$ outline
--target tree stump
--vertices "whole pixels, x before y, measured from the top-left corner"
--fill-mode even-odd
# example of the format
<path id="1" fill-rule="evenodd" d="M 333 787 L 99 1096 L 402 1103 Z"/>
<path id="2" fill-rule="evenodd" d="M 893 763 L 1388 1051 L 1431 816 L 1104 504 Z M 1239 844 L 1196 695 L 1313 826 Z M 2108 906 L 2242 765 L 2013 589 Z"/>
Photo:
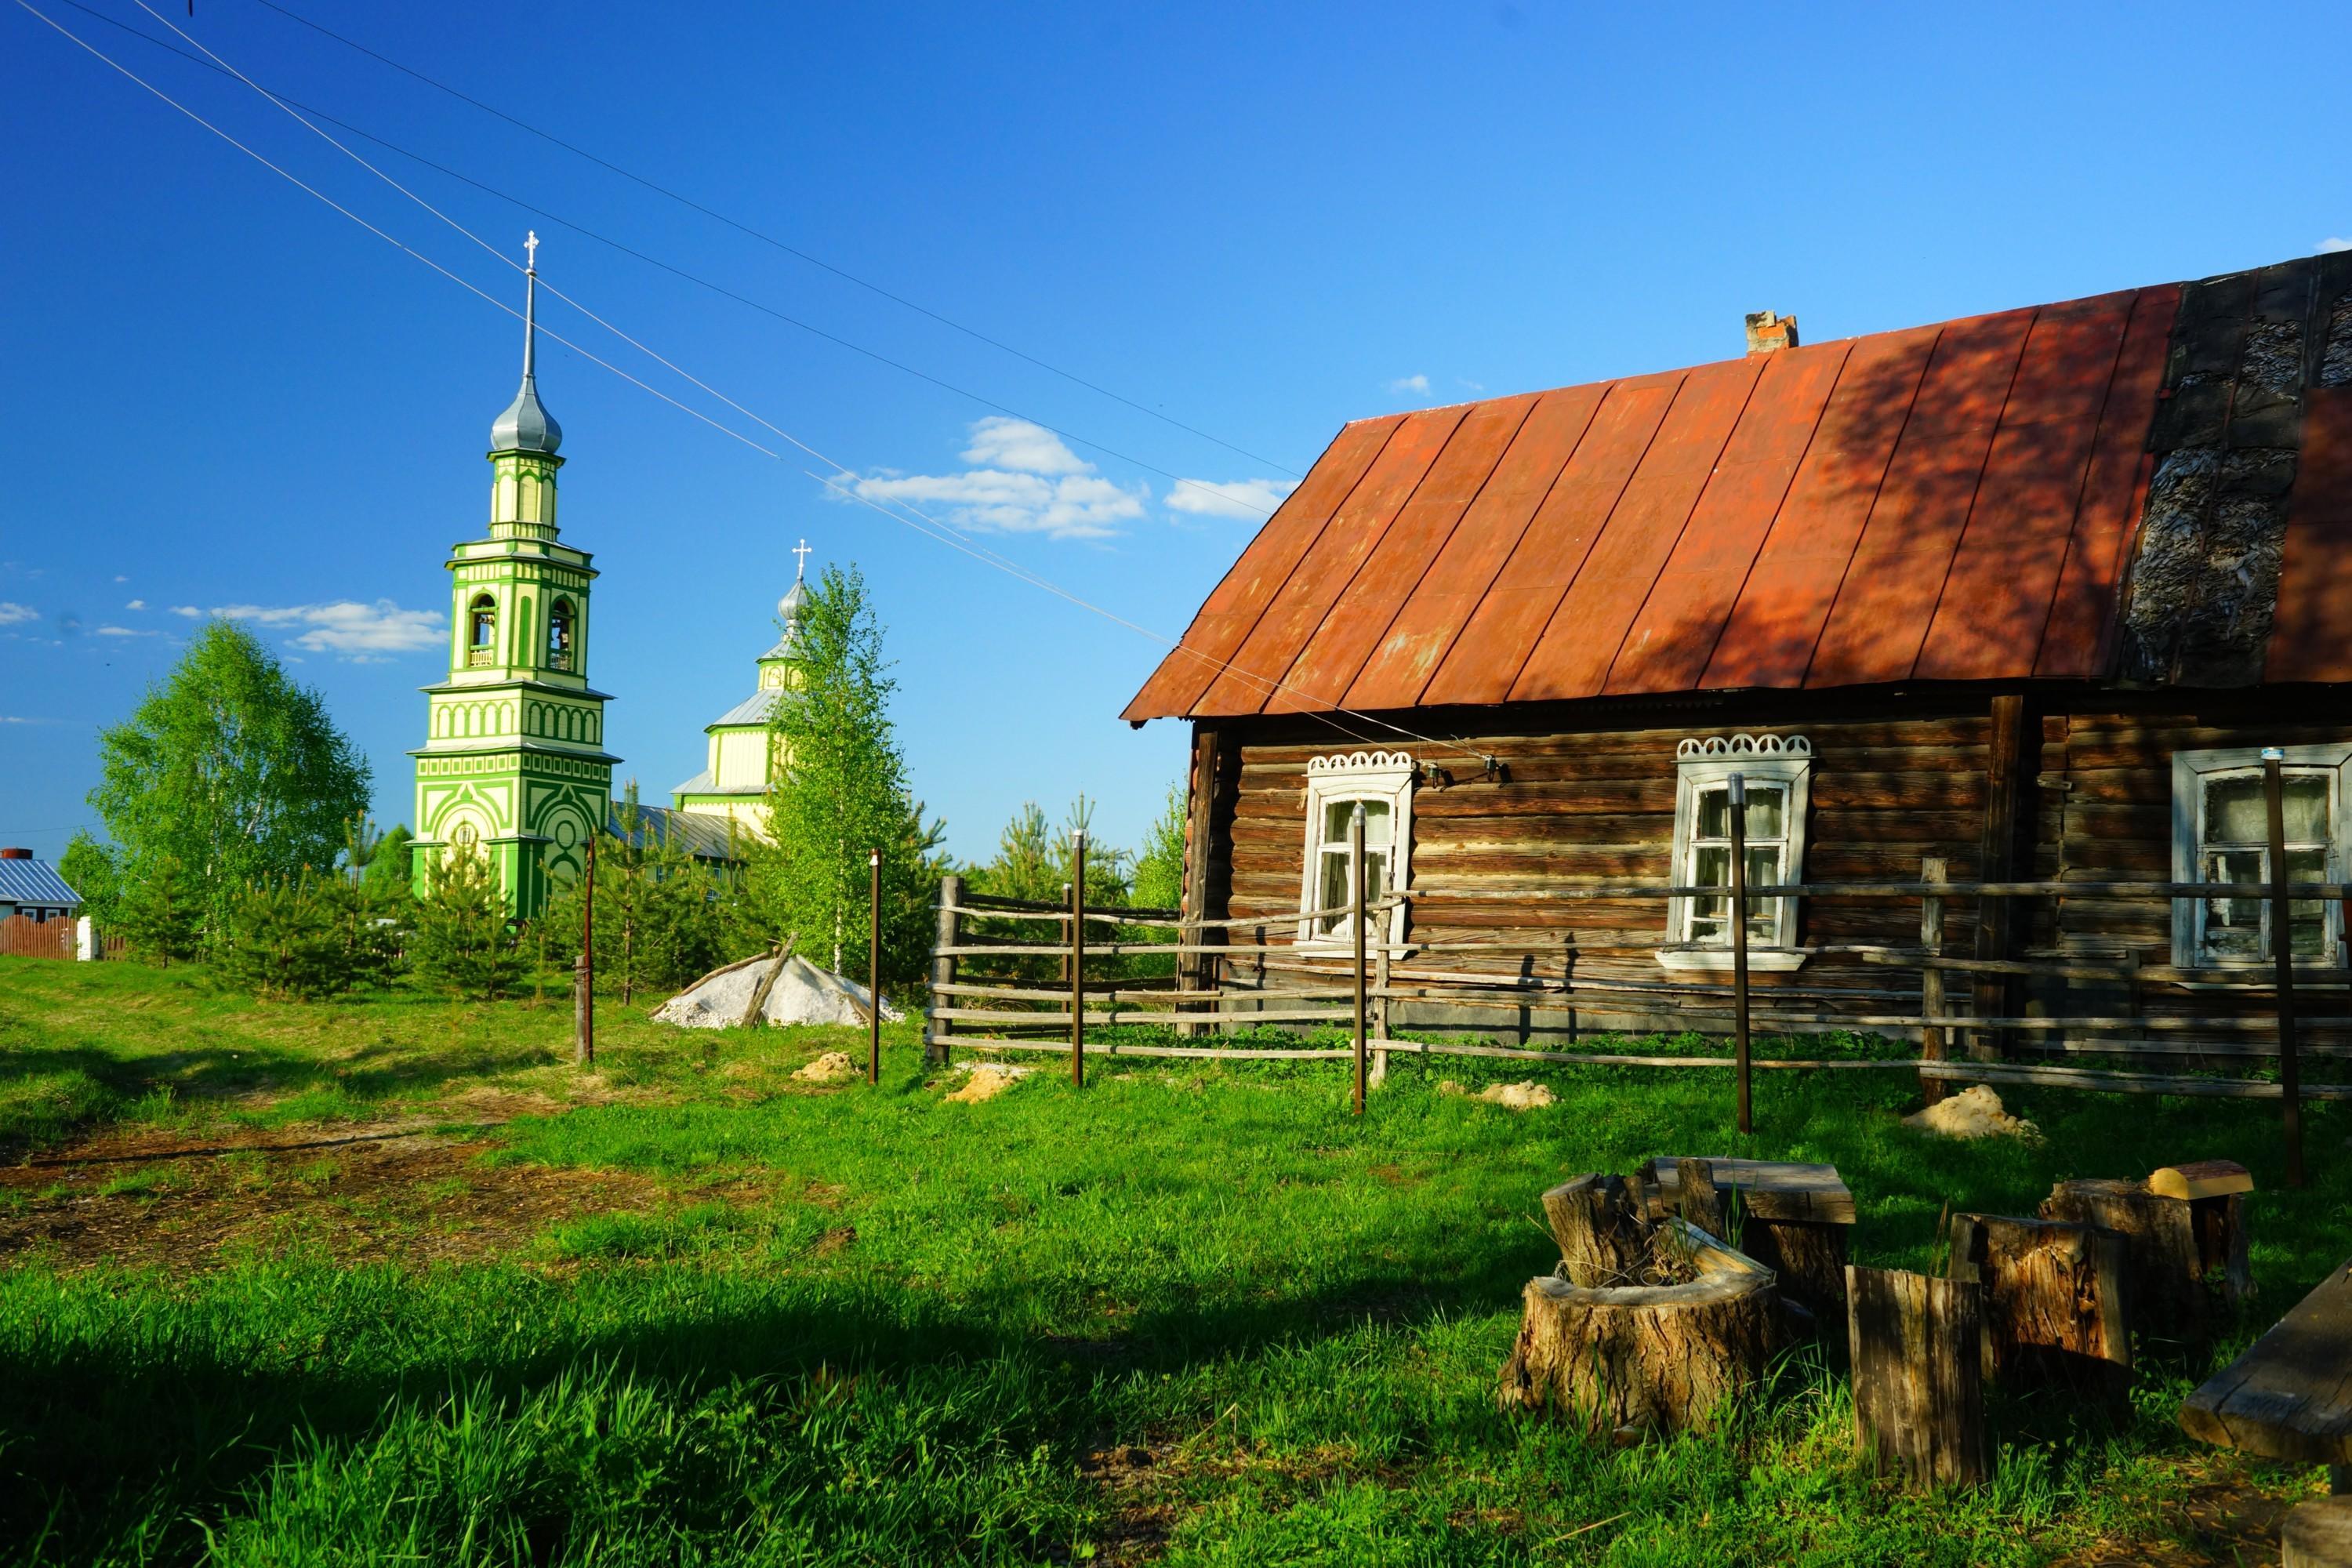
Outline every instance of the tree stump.
<path id="1" fill-rule="evenodd" d="M 2288 1514 L 2282 1527 L 2282 1568 L 2352 1568 L 2352 1497 L 2336 1496 L 2300 1504 Z"/>
<path id="2" fill-rule="evenodd" d="M 1916 1489 L 1981 1483 L 1989 1475 L 1981 1393 L 1982 1288 L 1976 1283 L 1849 1266 L 1846 1271 L 1852 1382 L 1858 1440 Z"/>
<path id="3" fill-rule="evenodd" d="M 2038 1210 L 2042 1217 L 2116 1231 L 2126 1237 L 2130 1258 L 2128 1288 L 2134 1330 L 2161 1339 L 2192 1343 L 2204 1338 L 2251 1292 L 2243 1195 L 2238 1193 L 2184 1199 L 2161 1195 L 2142 1181 L 2079 1178 L 2058 1183 Z"/>
<path id="4" fill-rule="evenodd" d="M 1530 1280 L 1525 1289 L 1523 1327 L 1501 1376 L 1500 1402 L 1507 1407 L 1557 1410 L 1590 1431 L 1612 1432 L 1630 1427 L 1666 1430 L 1704 1430 L 1719 1419 L 1729 1397 L 1757 1382 L 1781 1342 L 1780 1308 L 1772 1273 L 1712 1237 L 1672 1218 L 1662 1228 L 1686 1246 L 1698 1278 L 1691 1283 L 1659 1286 L 1585 1285 L 1572 1279 L 1569 1263 L 1554 1275 Z"/>
<path id="5" fill-rule="evenodd" d="M 1982 1285 L 1984 1326 L 1982 1372 L 1988 1380 L 2053 1381 L 2102 1400 L 2120 1401 L 2127 1395 L 2131 1366 L 2127 1307 L 2128 1243 L 2122 1235 L 2084 1226 L 1963 1213 L 1953 1216 L 1949 1277 Z"/>

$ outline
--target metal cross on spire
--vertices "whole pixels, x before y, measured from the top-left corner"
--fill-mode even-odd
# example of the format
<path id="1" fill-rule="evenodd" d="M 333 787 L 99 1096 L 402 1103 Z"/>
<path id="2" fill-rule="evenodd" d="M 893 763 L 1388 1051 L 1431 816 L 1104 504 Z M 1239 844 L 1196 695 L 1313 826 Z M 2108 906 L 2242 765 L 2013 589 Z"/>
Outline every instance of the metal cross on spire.
<path id="1" fill-rule="evenodd" d="M 526 246 L 527 258 L 527 271 L 535 271 L 535 252 L 540 243 L 534 230 L 527 231 Z"/>
<path id="2" fill-rule="evenodd" d="M 798 558 L 796 573 L 796 581 L 804 579 L 806 556 L 814 552 L 803 538 L 791 552 Z"/>

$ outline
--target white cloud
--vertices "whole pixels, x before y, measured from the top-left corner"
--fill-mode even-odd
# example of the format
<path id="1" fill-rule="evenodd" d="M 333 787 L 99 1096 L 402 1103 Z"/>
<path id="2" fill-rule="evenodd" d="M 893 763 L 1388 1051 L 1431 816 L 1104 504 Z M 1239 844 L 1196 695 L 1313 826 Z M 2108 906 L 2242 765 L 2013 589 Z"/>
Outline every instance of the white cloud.
<path id="1" fill-rule="evenodd" d="M 2315 248 L 2317 253 L 2330 253 L 2352 250 L 2352 237 L 2330 237 L 2321 240 Z"/>
<path id="2" fill-rule="evenodd" d="M 1388 382 L 1387 388 L 1392 393 L 1427 393 L 1430 387 L 1429 378 L 1423 374 L 1416 374 Z"/>
<path id="3" fill-rule="evenodd" d="M 38 619 L 38 613 L 30 607 L 11 602 L 0 601 L 0 626 Z"/>
<path id="4" fill-rule="evenodd" d="M 362 663 L 388 655 L 438 647 L 444 639 L 444 624 L 439 612 L 404 609 L 382 598 L 373 604 L 341 601 L 314 605 L 272 607 L 250 605 L 215 606 L 211 615 L 277 629 L 302 628 L 291 645 L 315 652 L 331 652 Z"/>
<path id="5" fill-rule="evenodd" d="M 1024 419 L 989 416 L 971 426 L 970 443 L 961 454 L 961 460 L 983 468 L 1001 468 L 1049 476 L 1091 474 L 1095 468 L 1077 458 L 1056 434 Z"/>
<path id="6" fill-rule="evenodd" d="M 1297 481 L 1259 479 L 1225 482 L 1187 479 L 1171 487 L 1163 500 L 1171 510 L 1259 522 L 1272 514 L 1282 500 L 1295 488 Z"/>
<path id="7" fill-rule="evenodd" d="M 117 574 L 112 579 L 114 583 L 119 584 L 125 583 L 129 580 L 126 575 Z"/>
<path id="8" fill-rule="evenodd" d="M 1047 534 L 1054 538 L 1099 539 L 1117 535 L 1119 524 L 1142 519 L 1148 489 L 1130 489 L 1101 477 L 1052 433 L 1025 421 L 991 416 L 971 425 L 962 458 L 978 466 L 958 474 L 926 476 L 880 470 L 869 475 L 843 474 L 836 482 L 872 502 L 897 502 L 940 513 L 954 525 L 976 531 Z"/>
<path id="9" fill-rule="evenodd" d="M 158 635 L 155 631 L 129 628 L 112 625 L 102 625 L 96 628 L 96 635 L 110 637 L 125 637 L 154 636 Z"/>
<path id="10" fill-rule="evenodd" d="M 191 618 L 200 617 L 202 613 L 196 606 L 191 605 L 171 606 L 171 614 Z"/>
<path id="11" fill-rule="evenodd" d="M 1474 380 L 1457 377 L 1458 384 L 1469 390 L 1478 393 L 1484 393 L 1486 389 L 1484 384 Z"/>
<path id="12" fill-rule="evenodd" d="M 134 599 L 128 602 L 124 608 L 132 611 L 144 611 L 148 607 L 142 599 Z"/>

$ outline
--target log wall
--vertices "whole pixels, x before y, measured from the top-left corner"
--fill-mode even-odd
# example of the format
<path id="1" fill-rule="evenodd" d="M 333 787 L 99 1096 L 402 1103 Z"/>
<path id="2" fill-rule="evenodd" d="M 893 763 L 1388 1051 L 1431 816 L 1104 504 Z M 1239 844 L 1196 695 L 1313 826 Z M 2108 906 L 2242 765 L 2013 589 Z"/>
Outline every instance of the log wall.
<path id="1" fill-rule="evenodd" d="M 1437 748 L 1350 723 L 1358 741 L 1315 719 L 1223 721 L 1216 795 L 1199 821 L 1209 837 L 1191 847 L 1205 908 L 1263 925 L 1276 943 L 1294 934 L 1305 841 L 1304 795 L 1309 758 L 1366 749 L 1399 749 L 1452 769 L 1460 782 L 1416 789 L 1411 860 L 1411 943 L 1509 942 L 1532 956 L 1458 952 L 1400 957 L 1401 981 L 1416 967 L 1533 975 L 1623 989 L 1558 1010 L 1433 1010 L 1395 1003 L 1399 1029 L 1452 1028 L 1529 1041 L 1617 1029 L 1679 1026 L 1672 1001 L 1728 992 L 1729 973 L 1668 972 L 1647 949 L 1664 940 L 1666 909 L 1659 900 L 1517 901 L 1478 895 L 1670 878 L 1679 742 L 1741 733 L 1806 737 L 1813 754 L 1804 879 L 1816 881 L 1916 880 L 1924 858 L 1941 858 L 1952 881 L 1977 879 L 1999 840 L 1991 689 L 1962 687 L 1891 694 L 1789 693 L 1642 705 L 1570 705 L 1397 715 L 1400 721 L 1450 743 Z M 2352 698 L 2333 692 L 2122 693 L 2049 688 L 2030 692 L 2015 773 L 2010 875 L 2038 879 L 2160 879 L 2170 876 L 2172 752 L 2352 739 Z M 2084 899 L 2021 901 L 1996 952 L 1980 949 L 1973 900 L 1947 900 L 1944 952 L 1959 958 L 2057 952 L 2171 963 L 2167 901 Z M 1753 973 L 1759 1011 L 1778 999 L 1810 1011 L 1916 1011 L 1916 976 L 1849 954 L 1821 953 L 1791 973 Z M 1916 944 L 1920 909 L 1916 900 L 1807 899 L 1796 927 L 1798 943 Z M 1999 1008 L 2099 1013 L 2133 1006 L 2132 986 L 2100 980 L 2021 984 Z M 2139 987 L 2147 1010 L 2260 1010 L 2261 999 L 2157 984 Z M 1226 980 L 1276 988 L 1304 983 L 1276 964 L 1227 963 Z M 1507 781 L 1483 782 L 1464 752 L 1499 757 Z M 1969 987 L 1955 976 L 1955 1007 Z"/>

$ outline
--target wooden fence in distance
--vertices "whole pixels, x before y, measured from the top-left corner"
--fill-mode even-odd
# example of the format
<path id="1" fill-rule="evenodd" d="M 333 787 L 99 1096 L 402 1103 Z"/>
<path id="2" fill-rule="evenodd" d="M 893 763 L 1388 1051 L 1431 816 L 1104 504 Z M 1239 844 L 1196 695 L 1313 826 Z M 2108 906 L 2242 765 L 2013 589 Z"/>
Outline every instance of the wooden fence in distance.
<path id="1" fill-rule="evenodd" d="M 61 918 L 39 922 L 18 913 L 0 920 L 0 955 L 73 961 L 77 957 L 76 920 Z"/>

